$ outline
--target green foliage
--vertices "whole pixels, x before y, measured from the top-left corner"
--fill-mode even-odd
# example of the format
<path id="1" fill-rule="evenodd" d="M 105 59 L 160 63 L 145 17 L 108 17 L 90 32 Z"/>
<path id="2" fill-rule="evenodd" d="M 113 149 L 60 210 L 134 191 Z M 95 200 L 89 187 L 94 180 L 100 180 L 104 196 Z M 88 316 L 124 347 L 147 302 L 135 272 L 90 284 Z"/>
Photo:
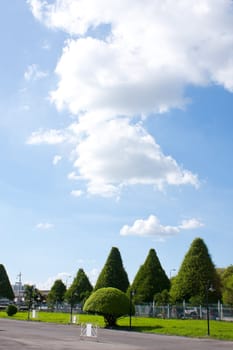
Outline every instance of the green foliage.
<path id="1" fill-rule="evenodd" d="M 120 317 L 129 313 L 130 309 L 130 301 L 126 294 L 117 288 L 109 288 L 103 288 L 99 289 L 92 294 L 86 301 L 84 305 L 84 311 L 91 313 L 98 314 L 104 316 L 105 321 L 107 326 L 112 327 L 116 325 L 116 320 Z"/>
<path id="2" fill-rule="evenodd" d="M 187 302 L 203 304 L 205 303 L 206 299 L 207 288 L 212 285 L 216 292 L 209 293 L 209 302 L 215 302 L 221 297 L 220 286 L 220 281 L 214 265 L 208 251 L 208 249 L 204 242 L 201 238 L 196 238 L 192 243 L 189 250 L 186 254 L 183 261 L 180 269 L 177 276 L 173 280 L 172 286 L 170 291 L 170 295 L 173 302 L 179 302 L 186 300 Z"/>
<path id="3" fill-rule="evenodd" d="M 9 300 L 13 300 L 15 296 L 12 288 L 6 271 L 4 265 L 0 264 L 0 298 L 8 298 Z"/>
<path id="4" fill-rule="evenodd" d="M 48 295 L 47 300 L 48 304 L 53 307 L 56 304 L 61 304 L 64 300 L 65 295 L 66 291 L 66 287 L 62 280 L 60 279 L 59 279 L 55 281 Z"/>
<path id="5" fill-rule="evenodd" d="M 155 300 L 156 305 L 167 305 L 169 302 L 170 297 L 169 293 L 167 289 L 165 289 L 160 293 L 156 293 L 154 297 L 154 302 Z"/>
<path id="6" fill-rule="evenodd" d="M 223 269 L 222 276 L 221 276 L 223 281 L 227 280 L 229 277 L 233 276 L 233 265 L 228 266 L 226 269 Z"/>
<path id="7" fill-rule="evenodd" d="M 129 283 L 128 276 L 124 268 L 119 250 L 115 247 L 114 246 L 111 250 L 106 262 L 100 274 L 96 283 L 95 290 L 102 288 L 112 287 L 115 288 L 119 289 L 124 292 L 126 292 L 129 286 Z"/>
<path id="8" fill-rule="evenodd" d="M 170 286 L 170 282 L 166 274 L 161 265 L 156 253 L 154 249 L 150 249 L 149 253 L 143 265 L 139 269 L 137 273 L 130 289 L 132 290 L 136 290 L 136 293 L 134 297 L 134 303 L 153 302 L 155 293 L 161 293 L 165 289 L 169 290 Z"/>
<path id="9" fill-rule="evenodd" d="M 6 312 L 8 316 L 12 316 L 16 314 L 18 310 L 16 305 L 12 304 L 11 304 L 7 306 Z"/>
<path id="10" fill-rule="evenodd" d="M 221 280 L 222 293 L 222 297 L 223 303 L 233 306 L 233 265 L 231 265 L 224 269 L 218 269 L 218 272 L 220 276 Z"/>
<path id="11" fill-rule="evenodd" d="M 226 279 L 224 286 L 223 297 L 223 303 L 231 305 L 233 308 L 233 274 Z"/>
<path id="12" fill-rule="evenodd" d="M 72 284 L 65 294 L 65 298 L 68 302 L 69 304 L 74 305 L 78 303 L 84 303 L 91 293 L 93 289 L 93 288 L 88 278 L 83 269 L 79 269 L 75 278 Z"/>
<path id="13" fill-rule="evenodd" d="M 36 288 L 32 285 L 25 285 L 24 290 L 24 296 L 25 302 L 28 307 L 29 311 L 31 309 L 33 304 L 36 304 L 40 301 L 38 300 L 42 300 L 42 296 L 38 289 Z"/>

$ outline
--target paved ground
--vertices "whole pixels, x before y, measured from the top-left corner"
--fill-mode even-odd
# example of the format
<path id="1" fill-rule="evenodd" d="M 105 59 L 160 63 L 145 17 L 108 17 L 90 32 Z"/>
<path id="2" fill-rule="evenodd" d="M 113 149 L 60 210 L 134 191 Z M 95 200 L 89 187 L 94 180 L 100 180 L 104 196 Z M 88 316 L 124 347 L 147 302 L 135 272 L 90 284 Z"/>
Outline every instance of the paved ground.
<path id="1" fill-rule="evenodd" d="M 73 325 L 58 325 L 33 322 L 9 320 L 0 319 L 0 350 L 32 350 L 36 349 L 51 350 L 121 350 L 196 350 L 228 350 L 233 349 L 233 342 L 216 341 L 209 339 L 194 339 L 179 337 L 150 334 L 144 334 L 132 332 L 107 330 L 103 329 L 98 329 L 98 338 L 92 341 L 90 338 L 80 339 L 80 327 Z"/>

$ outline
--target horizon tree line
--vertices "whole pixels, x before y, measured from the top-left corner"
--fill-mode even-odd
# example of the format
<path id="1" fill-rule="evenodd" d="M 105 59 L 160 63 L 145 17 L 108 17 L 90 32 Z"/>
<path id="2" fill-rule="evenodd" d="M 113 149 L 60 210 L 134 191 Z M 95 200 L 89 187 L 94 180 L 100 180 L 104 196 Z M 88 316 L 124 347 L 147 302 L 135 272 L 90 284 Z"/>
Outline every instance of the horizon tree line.
<path id="1" fill-rule="evenodd" d="M 51 288 L 47 298 L 47 302 L 52 308 L 66 301 L 71 305 L 79 304 L 83 305 L 84 303 L 91 294 L 101 288 L 115 287 L 128 295 L 133 291 L 135 304 L 154 302 L 158 304 L 175 303 L 180 303 L 184 300 L 189 303 L 194 304 L 201 304 L 205 303 L 206 291 L 209 285 L 214 286 L 214 292 L 210 294 L 210 302 L 216 302 L 220 300 L 227 304 L 233 305 L 233 266 L 231 265 L 224 269 L 216 269 L 213 263 L 207 247 L 202 238 L 195 238 L 192 243 L 184 258 L 177 275 L 169 279 L 161 264 L 154 248 L 150 249 L 148 254 L 144 262 L 139 268 L 131 285 L 130 285 L 127 273 L 124 267 L 119 249 L 115 247 L 112 248 L 94 286 L 90 282 L 88 277 L 82 268 L 79 269 L 72 283 L 68 289 L 61 279 L 56 280 Z M 0 264 L 0 298 L 4 296 L 12 300 L 14 294 L 5 269 L 3 265 Z M 1 287 L 4 283 L 4 288 Z"/>

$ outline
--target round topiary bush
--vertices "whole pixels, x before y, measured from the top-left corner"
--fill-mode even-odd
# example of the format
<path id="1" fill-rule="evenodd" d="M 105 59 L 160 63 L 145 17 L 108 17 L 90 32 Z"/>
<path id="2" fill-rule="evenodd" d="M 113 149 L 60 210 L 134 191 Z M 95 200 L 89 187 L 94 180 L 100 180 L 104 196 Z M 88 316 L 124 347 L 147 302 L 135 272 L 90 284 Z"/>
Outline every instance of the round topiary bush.
<path id="1" fill-rule="evenodd" d="M 84 305 L 83 310 L 86 312 L 98 314 L 103 316 L 107 327 L 115 327 L 117 318 L 122 317 L 120 316 L 128 315 L 130 310 L 130 301 L 126 294 L 120 290 L 116 288 L 112 288 L 101 288 L 94 292 L 86 301 Z"/>
<path id="2" fill-rule="evenodd" d="M 18 310 L 16 305 L 12 304 L 11 304 L 7 306 L 6 312 L 8 316 L 12 316 L 16 314 Z"/>

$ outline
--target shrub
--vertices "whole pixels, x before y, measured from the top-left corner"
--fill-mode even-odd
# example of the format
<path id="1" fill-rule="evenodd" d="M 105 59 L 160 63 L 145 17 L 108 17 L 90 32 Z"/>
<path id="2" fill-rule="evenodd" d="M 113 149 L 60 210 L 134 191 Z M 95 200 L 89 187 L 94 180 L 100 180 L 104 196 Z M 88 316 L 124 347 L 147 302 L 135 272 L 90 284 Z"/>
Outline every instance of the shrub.
<path id="1" fill-rule="evenodd" d="M 7 306 L 6 312 L 8 316 L 12 316 L 16 314 L 18 310 L 16 305 L 11 304 Z"/>
<path id="2" fill-rule="evenodd" d="M 104 317 L 105 321 L 107 327 L 112 327 L 116 325 L 116 319 L 122 316 L 129 314 L 130 308 L 130 301 L 126 294 L 120 290 L 116 288 L 108 287 L 110 288 L 101 288 L 94 292 L 87 300 L 84 305 L 84 311 L 101 315 Z"/>

